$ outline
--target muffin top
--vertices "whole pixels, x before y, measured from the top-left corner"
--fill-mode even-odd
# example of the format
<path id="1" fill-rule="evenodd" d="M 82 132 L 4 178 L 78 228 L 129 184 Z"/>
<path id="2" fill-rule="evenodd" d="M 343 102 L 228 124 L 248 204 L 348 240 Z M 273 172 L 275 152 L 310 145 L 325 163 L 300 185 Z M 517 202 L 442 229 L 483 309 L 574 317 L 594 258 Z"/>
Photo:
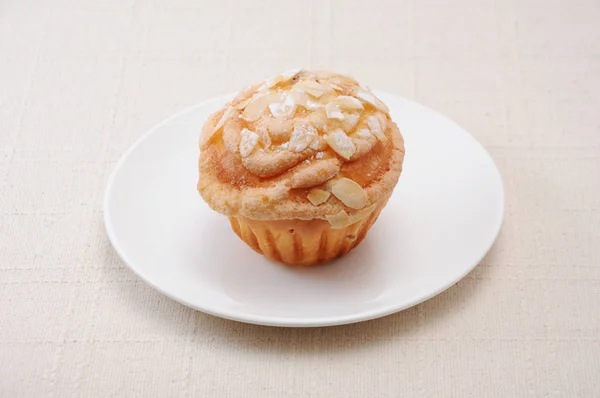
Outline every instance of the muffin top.
<path id="1" fill-rule="evenodd" d="M 404 154 L 403 140 L 398 128 L 390 119 L 387 106 L 369 90 L 350 77 L 330 72 L 295 69 L 283 73 L 242 91 L 222 109 L 212 114 L 204 126 L 200 139 L 200 150 L 198 191 L 214 210 L 229 216 L 240 216 L 260 220 L 295 219 L 326 219 L 335 227 L 341 228 L 369 214 L 381 199 L 386 201 L 400 176 Z"/>

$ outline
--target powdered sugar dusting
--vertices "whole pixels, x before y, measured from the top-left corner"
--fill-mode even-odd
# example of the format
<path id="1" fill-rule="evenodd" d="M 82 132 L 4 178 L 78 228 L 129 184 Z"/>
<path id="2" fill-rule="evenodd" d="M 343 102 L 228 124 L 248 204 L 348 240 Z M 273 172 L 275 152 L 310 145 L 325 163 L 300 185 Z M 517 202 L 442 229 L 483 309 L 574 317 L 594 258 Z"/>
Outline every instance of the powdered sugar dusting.
<path id="1" fill-rule="evenodd" d="M 342 130 L 338 129 L 327 137 L 327 142 L 330 147 L 337 153 L 345 159 L 349 159 L 357 149 L 352 141 Z"/>
<path id="2" fill-rule="evenodd" d="M 245 128 L 240 132 L 241 138 L 239 148 L 240 153 L 242 157 L 246 157 L 250 155 L 258 143 L 260 136 L 254 132 Z"/>
<path id="3" fill-rule="evenodd" d="M 314 110 L 318 109 L 323 106 L 315 102 L 308 99 L 306 102 L 306 108 L 309 110 Z"/>
<path id="4" fill-rule="evenodd" d="M 367 129 L 365 128 L 361 128 L 357 133 L 357 134 L 360 138 L 364 138 L 367 139 L 371 137 L 372 136 L 371 132 Z"/>
<path id="5" fill-rule="evenodd" d="M 325 106 L 327 117 L 331 119 L 337 119 L 342 121 L 345 119 L 344 115 L 338 105 L 330 102 Z"/>
<path id="6" fill-rule="evenodd" d="M 278 147 L 276 148 L 280 151 L 288 150 L 289 148 L 289 142 L 286 142 L 282 144 Z"/>
<path id="7" fill-rule="evenodd" d="M 288 118 L 293 116 L 295 112 L 296 108 L 296 104 L 293 96 L 288 94 L 285 98 L 283 102 L 278 103 L 276 102 L 269 104 L 269 108 L 272 114 L 275 118 L 282 117 Z"/>
<path id="8" fill-rule="evenodd" d="M 306 149 L 317 136 L 317 130 L 312 125 L 309 124 L 305 125 L 300 125 L 296 126 L 293 132 L 289 142 L 291 150 L 295 152 L 301 152 Z"/>
<path id="9" fill-rule="evenodd" d="M 371 132 L 373 134 L 381 141 L 384 142 L 388 139 L 387 138 L 384 133 L 383 129 L 378 118 L 376 116 L 372 115 L 367 120 L 368 125 Z"/>

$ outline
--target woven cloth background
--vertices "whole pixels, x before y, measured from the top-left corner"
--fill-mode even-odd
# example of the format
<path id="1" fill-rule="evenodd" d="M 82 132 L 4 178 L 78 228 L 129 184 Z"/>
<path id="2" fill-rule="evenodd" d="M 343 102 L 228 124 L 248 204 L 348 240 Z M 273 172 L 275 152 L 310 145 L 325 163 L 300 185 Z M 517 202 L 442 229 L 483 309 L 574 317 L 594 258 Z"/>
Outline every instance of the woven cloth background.
<path id="1" fill-rule="evenodd" d="M 108 397 L 112 396 L 383 397 L 413 396 L 536 397 L 599 397 L 600 391 L 600 3 L 596 0 L 347 0 L 162 1 L 142 0 L 0 0 L 0 397 Z M 105 234 L 102 219 L 102 196 L 108 175 L 123 152 L 149 128 L 180 109 L 216 95 L 232 91 L 296 65 L 346 71 L 372 86 L 419 101 L 451 117 L 473 134 L 490 152 L 504 177 L 507 199 L 505 224 L 496 245 L 476 270 L 448 291 L 416 307 L 385 318 L 355 325 L 316 329 L 267 328 L 226 321 L 191 310 L 154 291 L 131 273 L 114 253 Z"/>

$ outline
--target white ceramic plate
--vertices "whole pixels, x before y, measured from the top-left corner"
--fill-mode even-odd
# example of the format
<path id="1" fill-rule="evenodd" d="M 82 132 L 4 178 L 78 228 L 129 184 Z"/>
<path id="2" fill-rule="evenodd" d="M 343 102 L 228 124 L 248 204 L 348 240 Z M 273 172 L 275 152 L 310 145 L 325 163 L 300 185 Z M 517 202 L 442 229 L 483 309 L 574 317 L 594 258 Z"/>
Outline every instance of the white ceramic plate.
<path id="1" fill-rule="evenodd" d="M 104 216 L 109 238 L 124 262 L 140 277 L 158 290 L 181 303 L 213 315 L 249 323 L 284 326 L 322 326 L 350 323 L 381 317 L 413 306 L 447 289 L 473 269 L 491 247 L 499 231 L 503 217 L 504 197 L 501 178 L 489 155 L 472 137 L 456 124 L 426 107 L 390 94 L 377 93 L 390 109 L 405 138 L 406 154 L 403 173 L 392 197 L 364 242 L 346 256 L 328 265 L 306 268 L 289 267 L 271 262 L 248 247 L 231 231 L 227 218 L 212 211 L 196 192 L 198 140 L 201 127 L 209 114 L 223 105 L 230 96 L 213 99 L 190 108 L 160 124 L 139 140 L 120 160 L 110 180 L 106 191 Z"/>

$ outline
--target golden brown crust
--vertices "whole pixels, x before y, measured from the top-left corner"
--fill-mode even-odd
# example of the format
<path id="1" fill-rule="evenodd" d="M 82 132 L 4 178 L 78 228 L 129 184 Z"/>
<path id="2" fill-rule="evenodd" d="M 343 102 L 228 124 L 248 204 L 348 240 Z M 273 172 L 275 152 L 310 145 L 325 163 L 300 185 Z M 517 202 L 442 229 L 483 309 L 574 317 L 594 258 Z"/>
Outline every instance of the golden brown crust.
<path id="1" fill-rule="evenodd" d="M 388 199 L 400 176 L 404 155 L 404 143 L 399 129 L 381 109 L 388 109 L 377 99 L 348 78 L 325 72 L 301 72 L 288 79 L 284 74 L 262 85 L 257 85 L 241 93 L 221 110 L 211 115 L 202 130 L 198 190 L 206 202 L 215 210 L 228 216 L 259 220 L 300 220 L 325 219 L 344 210 L 349 216 L 360 211 L 348 207 L 333 195 L 324 203 L 315 206 L 306 197 L 311 188 L 320 188 L 331 192 L 331 182 L 343 177 L 351 179 L 361 186 L 367 195 L 366 207 Z M 328 144 L 327 135 L 340 135 L 343 140 Z M 366 101 L 355 99 L 352 95 L 365 97 Z M 383 126 L 379 132 L 373 130 L 377 126 Z"/>

